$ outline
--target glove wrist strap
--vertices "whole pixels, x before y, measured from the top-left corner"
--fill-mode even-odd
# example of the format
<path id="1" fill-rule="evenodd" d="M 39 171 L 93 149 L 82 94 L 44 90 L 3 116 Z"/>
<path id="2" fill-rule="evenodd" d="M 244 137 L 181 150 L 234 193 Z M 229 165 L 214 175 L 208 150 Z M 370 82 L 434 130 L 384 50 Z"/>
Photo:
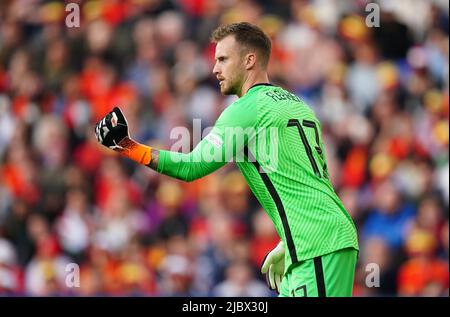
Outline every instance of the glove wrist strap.
<path id="1" fill-rule="evenodd" d="M 136 162 L 140 164 L 147 165 L 151 162 L 151 147 L 141 144 L 133 140 L 128 137 L 126 137 L 119 142 L 119 147 L 115 150 L 123 156 L 127 157 Z"/>

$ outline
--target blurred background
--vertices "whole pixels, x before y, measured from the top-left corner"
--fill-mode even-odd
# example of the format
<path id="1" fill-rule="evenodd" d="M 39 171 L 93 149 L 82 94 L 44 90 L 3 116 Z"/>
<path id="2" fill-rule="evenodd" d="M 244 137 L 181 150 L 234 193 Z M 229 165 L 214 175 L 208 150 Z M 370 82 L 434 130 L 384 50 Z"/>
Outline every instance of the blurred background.
<path id="1" fill-rule="evenodd" d="M 276 296 L 266 286 L 259 270 L 263 256 L 279 242 L 276 232 L 233 163 L 210 175 L 189 184 L 177 181 L 115 155 L 96 144 L 93 124 L 114 106 L 119 104 L 127 116 L 132 136 L 140 142 L 167 149 L 176 141 L 170 138 L 171 129 L 180 125 L 192 129 L 193 119 L 201 119 L 202 129 L 212 125 L 220 112 L 235 99 L 221 96 L 212 72 L 215 46 L 209 43 L 210 32 L 222 23 L 246 21 L 260 25 L 273 39 L 270 80 L 298 94 L 314 109 L 322 124 L 332 183 L 358 228 L 361 249 L 354 286 L 354 296 L 448 296 L 449 278 L 449 102 L 449 1 L 402 0 L 376 1 L 380 9 L 380 27 L 366 27 L 366 1 L 318 0 L 239 1 L 235 0 L 146 0 L 70 1 L 79 5 L 80 27 L 67 28 L 65 6 L 69 1 L 17 0 L 0 2 L 0 295 L 37 296 Z M 80 268 L 80 287 L 66 287 L 66 264 L 77 263 Z M 376 282 L 369 262 L 378 264 L 380 271 L 379 287 L 367 287 Z"/>

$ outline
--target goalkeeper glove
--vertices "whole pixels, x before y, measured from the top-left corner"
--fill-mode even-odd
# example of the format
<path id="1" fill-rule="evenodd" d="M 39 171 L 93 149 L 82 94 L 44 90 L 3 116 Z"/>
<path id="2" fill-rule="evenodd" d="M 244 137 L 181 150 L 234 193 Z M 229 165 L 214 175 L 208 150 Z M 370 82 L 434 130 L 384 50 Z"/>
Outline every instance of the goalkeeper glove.
<path id="1" fill-rule="evenodd" d="M 284 274 L 285 264 L 285 253 L 284 244 L 281 240 L 278 245 L 271 251 L 267 254 L 263 261 L 261 269 L 261 273 L 266 274 L 266 281 L 270 289 L 275 290 L 279 293 L 282 279 Z"/>
<path id="2" fill-rule="evenodd" d="M 122 112 L 118 107 L 114 107 L 114 109 L 110 112 L 96 124 L 95 132 L 98 142 L 107 147 L 141 164 L 148 165 L 151 160 L 151 147 L 139 143 L 130 138 L 128 130 L 128 124 L 125 117 Z"/>

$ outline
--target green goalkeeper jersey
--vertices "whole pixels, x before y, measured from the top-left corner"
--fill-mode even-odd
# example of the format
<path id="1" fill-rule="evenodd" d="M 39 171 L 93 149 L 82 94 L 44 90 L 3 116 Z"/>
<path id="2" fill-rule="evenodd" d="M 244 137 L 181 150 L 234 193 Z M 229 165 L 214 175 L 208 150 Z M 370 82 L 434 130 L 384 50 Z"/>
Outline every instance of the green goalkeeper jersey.
<path id="1" fill-rule="evenodd" d="M 295 263 L 350 247 L 359 250 L 355 225 L 334 190 L 329 180 L 320 124 L 314 113 L 303 101 L 293 94 L 281 88 L 268 84 L 256 84 L 246 94 L 225 109 L 216 122 L 210 133 L 188 154 L 160 150 L 157 171 L 182 180 L 190 181 L 204 176 L 216 170 L 228 162 L 234 160 L 245 178 L 250 188 L 272 220 L 278 233 L 287 247 L 286 258 L 286 268 Z"/>

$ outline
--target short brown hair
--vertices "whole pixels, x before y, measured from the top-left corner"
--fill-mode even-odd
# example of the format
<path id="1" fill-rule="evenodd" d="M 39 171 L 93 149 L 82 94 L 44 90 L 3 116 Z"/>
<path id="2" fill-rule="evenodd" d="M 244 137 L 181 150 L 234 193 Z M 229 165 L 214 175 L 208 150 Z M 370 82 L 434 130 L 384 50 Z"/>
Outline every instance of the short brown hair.
<path id="1" fill-rule="evenodd" d="M 260 52 L 262 65 L 265 67 L 267 67 L 270 58 L 271 48 L 271 42 L 268 36 L 258 27 L 247 22 L 241 22 L 221 26 L 214 30 L 211 37 L 211 41 L 215 43 L 219 42 L 226 37 L 230 35 L 234 35 L 236 41 L 243 46 L 252 48 L 256 49 Z"/>

